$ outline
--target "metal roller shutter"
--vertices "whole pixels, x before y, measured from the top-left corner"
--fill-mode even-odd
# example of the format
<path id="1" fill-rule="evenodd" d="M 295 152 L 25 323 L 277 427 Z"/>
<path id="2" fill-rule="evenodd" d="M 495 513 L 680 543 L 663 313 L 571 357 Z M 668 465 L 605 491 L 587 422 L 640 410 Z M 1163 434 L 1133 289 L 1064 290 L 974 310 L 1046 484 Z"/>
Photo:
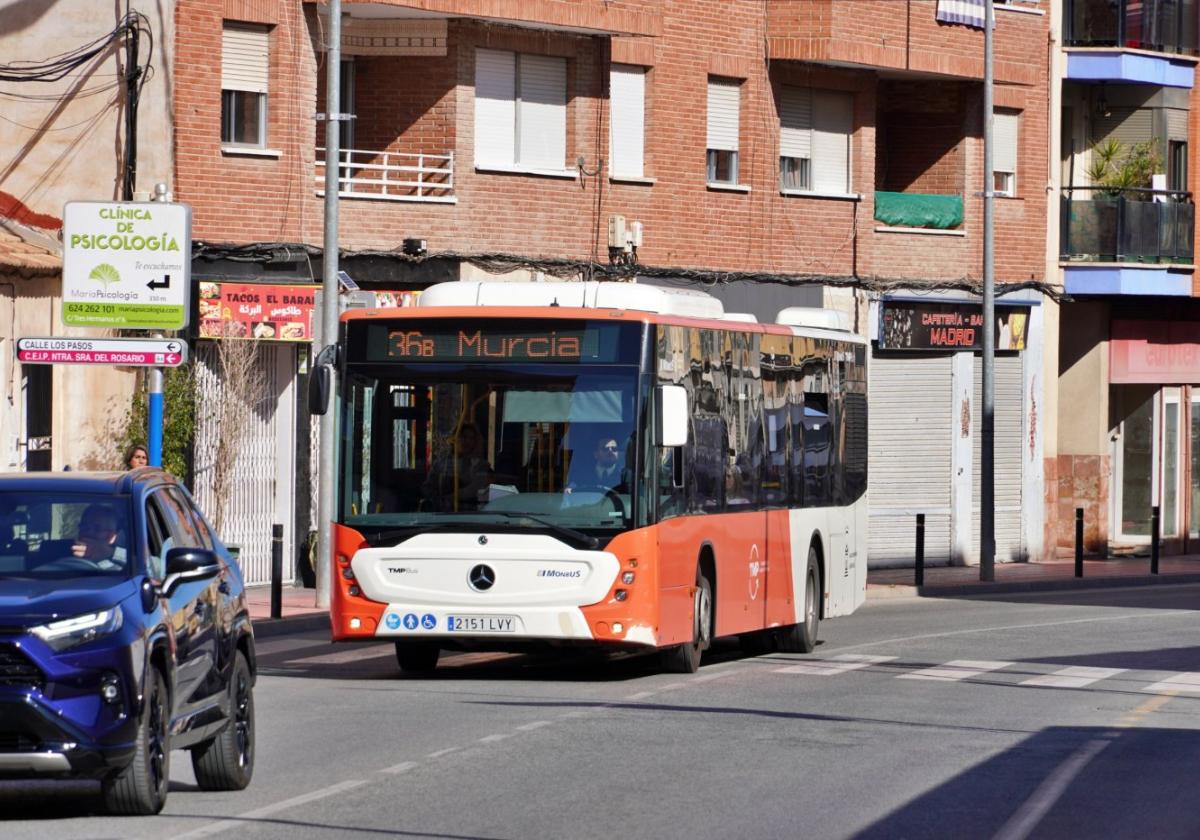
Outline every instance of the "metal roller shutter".
<path id="1" fill-rule="evenodd" d="M 626 65 L 613 65 L 610 75 L 610 168 L 611 174 L 629 177 L 643 177 L 644 171 L 645 86 L 646 74 L 644 68 Z"/>
<path id="2" fill-rule="evenodd" d="M 269 31 L 266 26 L 232 23 L 224 23 L 222 35 L 222 89 L 262 93 L 268 92 L 269 64 Z"/>
<path id="3" fill-rule="evenodd" d="M 737 151 L 739 138 L 740 91 L 741 85 L 739 81 L 710 78 L 708 84 L 707 115 L 707 149 L 712 150 Z"/>
<path id="4" fill-rule="evenodd" d="M 1127 146 L 1153 139 L 1153 109 L 1112 108 L 1109 116 L 1096 116 L 1093 128 L 1093 142 L 1099 143 L 1109 139 L 1114 139 Z"/>
<path id="5" fill-rule="evenodd" d="M 869 567 L 912 566 L 914 554 L 915 514 L 926 513 L 925 558 L 929 564 L 949 564 L 951 553 L 951 519 L 953 414 L 952 361 L 950 356 L 927 357 L 908 355 L 900 357 L 873 357 L 869 366 Z"/>
<path id="6" fill-rule="evenodd" d="M 520 165 L 533 168 L 562 169 L 566 162 L 566 59 L 546 56 L 521 54 L 518 58 L 518 158 Z"/>
<path id="7" fill-rule="evenodd" d="M 812 137 L 813 153 L 813 183 L 815 191 L 831 193 L 848 193 L 850 189 L 850 172 L 849 151 L 850 139 L 853 129 L 853 97 L 849 94 L 821 91 L 815 91 L 813 95 L 813 112 L 814 128 Z"/>
<path id="8" fill-rule="evenodd" d="M 1023 355 L 1013 356 L 997 356 L 995 362 L 994 461 L 995 537 L 997 562 L 1018 562 L 1026 559 L 1022 525 L 1023 449 L 1023 381 Z M 980 531 L 980 494 L 982 422 L 982 358 L 974 358 L 973 375 L 972 423 L 973 439 L 972 535 L 977 553 Z"/>
<path id="9" fill-rule="evenodd" d="M 812 90 L 805 88 L 786 87 L 781 89 L 779 102 L 780 130 L 780 156 L 810 160 L 812 153 Z"/>
<path id="10" fill-rule="evenodd" d="M 515 53 L 477 48 L 475 75 L 475 161 L 477 165 L 493 165 L 512 166 L 516 159 Z"/>

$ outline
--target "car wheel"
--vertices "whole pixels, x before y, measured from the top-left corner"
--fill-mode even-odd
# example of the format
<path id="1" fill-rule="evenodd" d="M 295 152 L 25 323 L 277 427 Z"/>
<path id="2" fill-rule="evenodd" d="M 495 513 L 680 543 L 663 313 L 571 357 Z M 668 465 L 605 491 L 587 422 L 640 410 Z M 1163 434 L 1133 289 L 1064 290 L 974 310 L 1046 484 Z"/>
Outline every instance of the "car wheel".
<path id="1" fill-rule="evenodd" d="M 134 758 L 128 766 L 102 783 L 102 792 L 105 808 L 109 813 L 124 815 L 150 815 L 160 813 L 168 795 L 170 752 L 167 733 L 169 712 L 167 687 L 161 672 L 155 668 L 148 675 L 145 696 L 135 744 Z"/>
<path id="2" fill-rule="evenodd" d="M 672 673 L 695 673 L 699 667 L 703 651 L 711 645 L 713 626 L 712 589 L 708 578 L 698 568 L 693 607 L 693 637 L 692 642 L 670 648 L 663 652 L 663 669 Z"/>
<path id="3" fill-rule="evenodd" d="M 812 653 L 818 641 L 819 617 L 820 578 L 817 552 L 815 547 L 811 547 L 808 555 L 804 594 L 803 619 L 801 623 L 782 629 L 779 633 L 779 650 L 787 652 Z"/>
<path id="4" fill-rule="evenodd" d="M 429 673 L 435 670 L 440 656 L 440 649 L 437 643 L 409 641 L 396 641 L 395 646 L 397 661 L 402 673 L 418 674 Z"/>
<path id="5" fill-rule="evenodd" d="M 192 764 L 199 787 L 205 791 L 242 790 L 250 783 L 253 774 L 255 750 L 254 708 L 252 678 L 246 658 L 239 650 L 236 655 L 229 688 L 231 708 L 229 723 L 216 737 L 193 748 L 191 752 Z"/>

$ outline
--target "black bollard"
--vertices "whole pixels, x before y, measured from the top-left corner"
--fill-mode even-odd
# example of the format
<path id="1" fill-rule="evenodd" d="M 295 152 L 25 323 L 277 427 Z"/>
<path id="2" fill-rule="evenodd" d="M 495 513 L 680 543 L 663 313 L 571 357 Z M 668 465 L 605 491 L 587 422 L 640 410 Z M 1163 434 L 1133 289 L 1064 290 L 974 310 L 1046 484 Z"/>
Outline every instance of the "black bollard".
<path id="1" fill-rule="evenodd" d="M 1155 575 L 1159 574 L 1160 525 L 1160 507 L 1156 505 L 1152 507 L 1151 532 L 1151 574 Z"/>
<path id="2" fill-rule="evenodd" d="M 1079 578 L 1083 578 L 1083 566 L 1084 512 L 1083 508 L 1076 508 L 1075 525 L 1075 577 Z"/>
<path id="3" fill-rule="evenodd" d="M 277 523 L 272 525 L 271 566 L 271 618 L 281 618 L 282 612 L 282 585 L 283 543 L 283 525 Z"/>
<path id="4" fill-rule="evenodd" d="M 925 514 L 919 512 L 916 516 L 915 569 L 915 584 L 918 588 L 924 585 L 924 555 L 925 533 Z"/>

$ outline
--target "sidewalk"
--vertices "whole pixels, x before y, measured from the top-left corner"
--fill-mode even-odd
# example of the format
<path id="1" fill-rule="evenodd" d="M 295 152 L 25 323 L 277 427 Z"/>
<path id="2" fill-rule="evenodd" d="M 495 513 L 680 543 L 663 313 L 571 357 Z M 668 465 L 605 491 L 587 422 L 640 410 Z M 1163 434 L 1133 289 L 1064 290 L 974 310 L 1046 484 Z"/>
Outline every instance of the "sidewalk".
<path id="1" fill-rule="evenodd" d="M 914 585 L 913 568 L 877 569 L 868 571 L 867 599 L 871 600 L 901 597 L 948 597 L 978 594 L 1003 593 L 1200 582 L 1200 555 L 1160 557 L 1160 575 L 1150 575 L 1149 557 L 1126 557 L 1084 560 L 1084 578 L 1074 577 L 1074 559 L 1023 563 L 996 563 L 994 582 L 980 582 L 978 566 L 926 567 L 924 586 L 919 589 Z M 328 612 L 315 606 L 316 591 L 287 585 L 282 586 L 281 617 L 271 618 L 270 586 L 262 585 L 246 588 L 247 600 L 257 637 L 310 631 L 329 631 Z"/>
<path id="2" fill-rule="evenodd" d="M 1128 556 L 1084 559 L 1083 578 L 1075 577 L 1074 558 L 1060 558 L 1052 561 L 1019 563 L 995 563 L 995 581 L 981 582 L 978 566 L 926 567 L 923 586 L 918 589 L 914 584 L 913 568 L 875 569 L 868 572 L 867 598 L 872 600 L 881 598 L 924 596 L 932 597 L 1145 585 L 1200 582 L 1200 555 L 1174 555 L 1160 558 L 1159 575 L 1151 575 L 1149 556 Z"/>

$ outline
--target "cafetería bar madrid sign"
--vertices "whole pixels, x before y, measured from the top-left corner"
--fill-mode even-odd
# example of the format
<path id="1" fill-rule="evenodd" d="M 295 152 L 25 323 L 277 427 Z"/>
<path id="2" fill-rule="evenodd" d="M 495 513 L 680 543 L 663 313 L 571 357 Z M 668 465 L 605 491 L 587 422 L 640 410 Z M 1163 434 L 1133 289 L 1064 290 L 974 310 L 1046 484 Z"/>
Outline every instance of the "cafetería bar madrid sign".
<path id="1" fill-rule="evenodd" d="M 927 301 L 883 300 L 880 304 L 880 322 L 878 349 L 886 350 L 982 350 L 983 317 L 982 304 L 970 301 Z M 1019 351 L 1026 349 L 1031 306 L 997 304 L 995 308 L 995 349 L 999 351 Z"/>

